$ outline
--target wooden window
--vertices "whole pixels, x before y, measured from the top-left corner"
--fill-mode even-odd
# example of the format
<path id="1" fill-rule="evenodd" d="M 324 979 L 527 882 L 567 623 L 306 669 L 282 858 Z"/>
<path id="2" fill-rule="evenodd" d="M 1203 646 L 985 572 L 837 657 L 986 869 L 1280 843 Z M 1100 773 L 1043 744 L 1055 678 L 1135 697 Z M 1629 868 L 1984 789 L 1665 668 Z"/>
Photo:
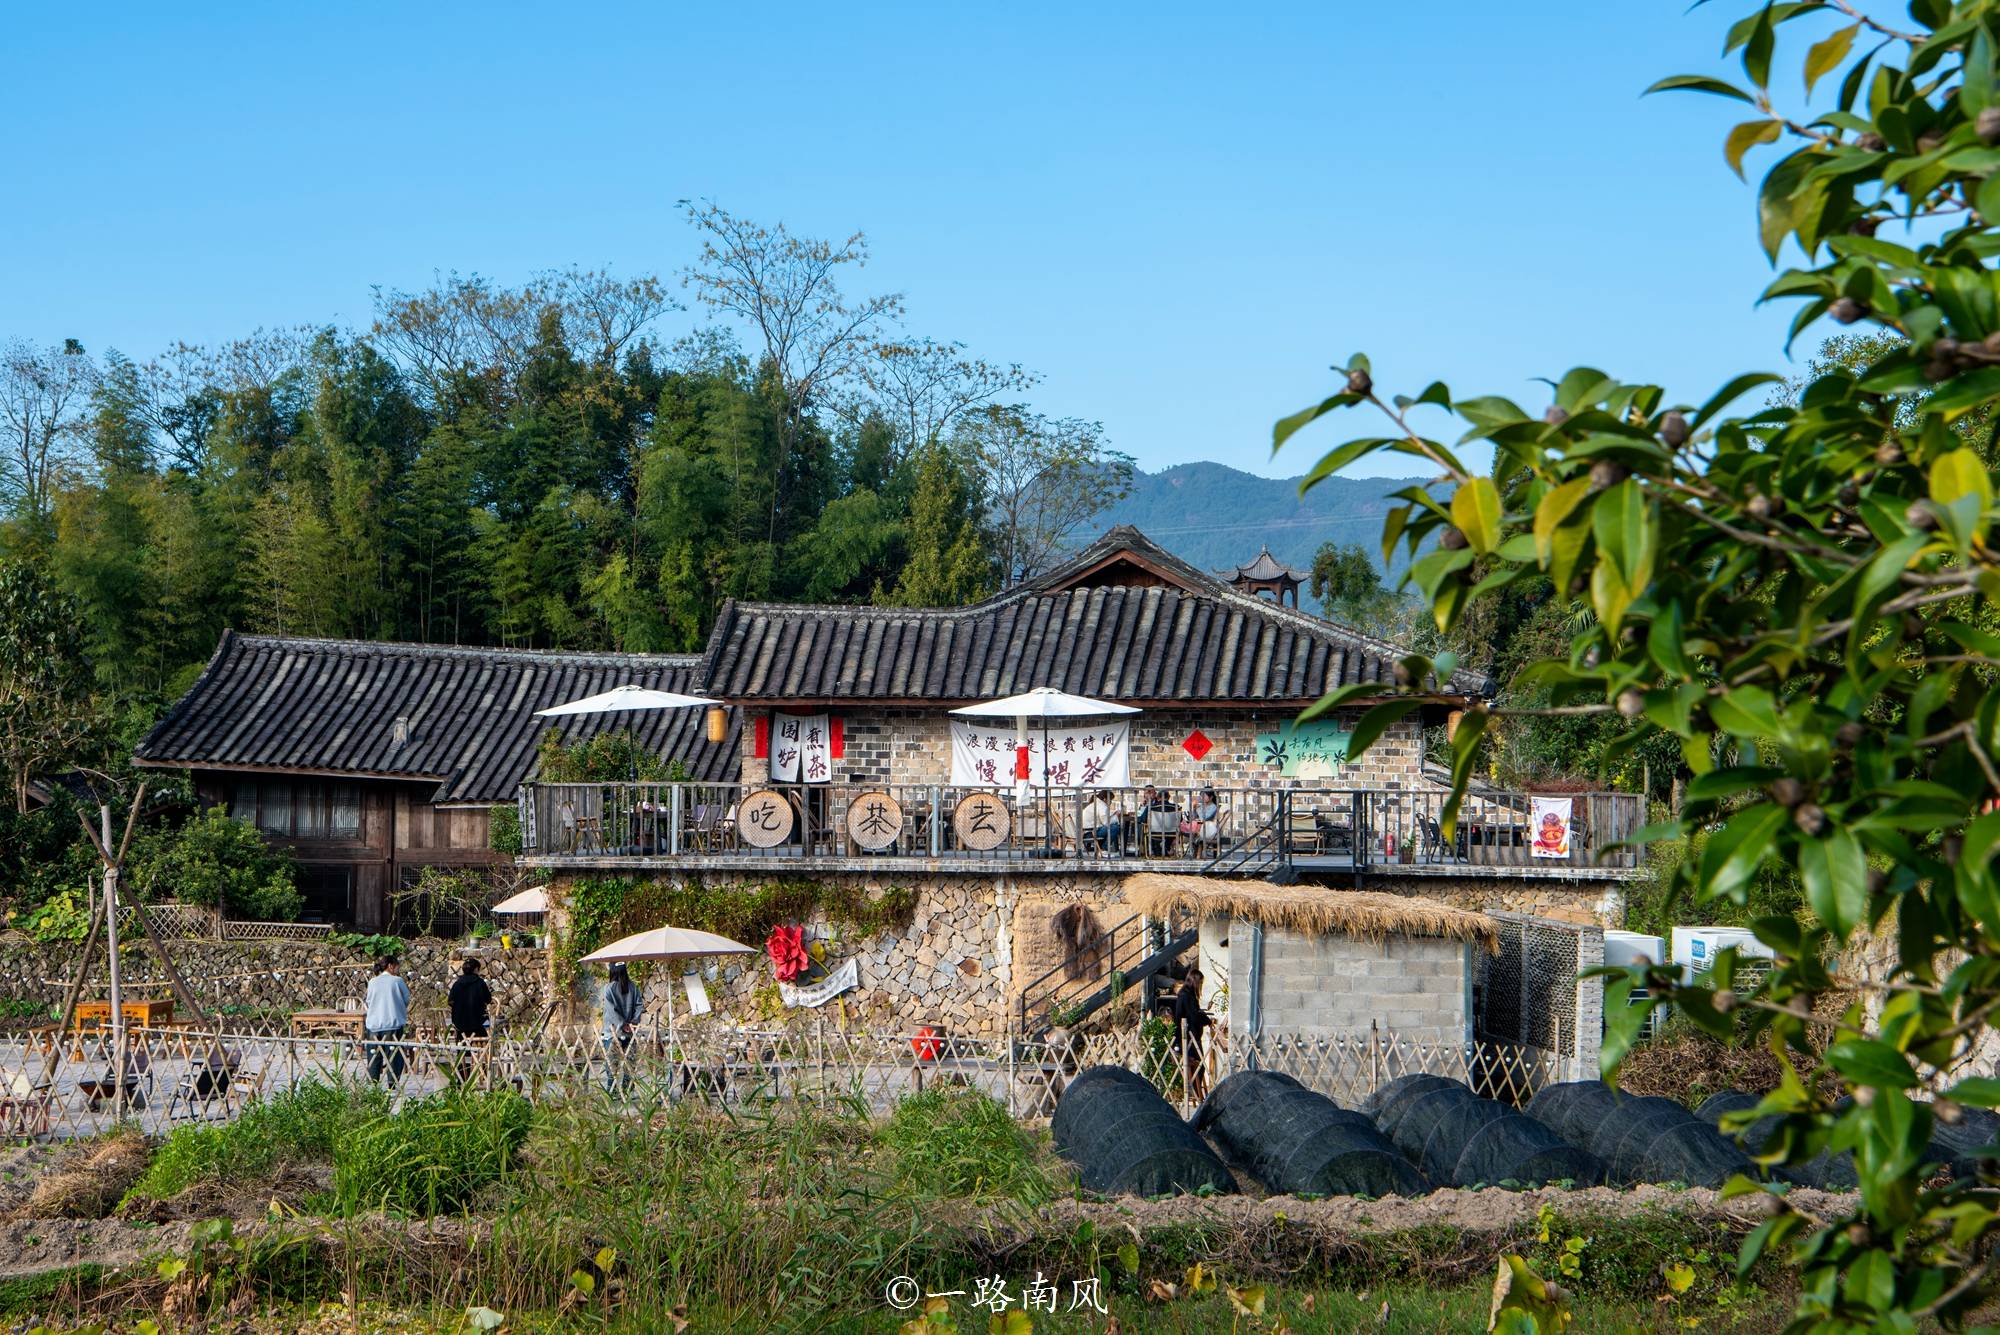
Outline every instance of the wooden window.
<path id="1" fill-rule="evenodd" d="M 309 781 L 268 780 L 239 782 L 233 788 L 229 813 L 272 836 L 308 840 L 353 840 L 361 836 L 361 803 L 358 785 Z"/>

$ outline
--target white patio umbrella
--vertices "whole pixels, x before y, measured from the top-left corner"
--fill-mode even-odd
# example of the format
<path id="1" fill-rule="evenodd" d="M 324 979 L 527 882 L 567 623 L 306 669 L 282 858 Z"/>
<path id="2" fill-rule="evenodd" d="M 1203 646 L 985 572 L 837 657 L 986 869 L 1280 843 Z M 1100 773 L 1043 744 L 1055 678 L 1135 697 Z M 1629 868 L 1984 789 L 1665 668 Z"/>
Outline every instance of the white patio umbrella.
<path id="1" fill-rule="evenodd" d="M 581 962 L 587 964 L 625 962 L 637 960 L 685 960 L 737 954 L 758 954 L 758 950 L 717 934 L 704 931 L 663 926 L 626 936 L 584 956 Z M 673 999 L 671 986 L 667 992 L 668 1026 L 670 1030 L 673 1022 Z"/>
<path id="2" fill-rule="evenodd" d="M 598 694 L 535 711 L 536 716 L 546 717 L 670 708 L 680 708 L 717 705 L 722 702 L 700 697 L 626 684 Z"/>
<path id="3" fill-rule="evenodd" d="M 510 915 L 542 914 L 548 912 L 549 904 L 546 886 L 536 886 L 520 892 L 494 905 L 490 911 L 495 914 Z"/>
<path id="4" fill-rule="evenodd" d="M 535 711 L 535 717 L 549 717 L 662 709 L 716 706 L 723 702 L 700 697 L 626 684 L 605 692 Z M 636 782 L 636 754 L 632 760 L 632 777 Z"/>
<path id="5" fill-rule="evenodd" d="M 1046 686 L 1003 698 L 954 709 L 951 714 L 968 717 L 1011 717 L 1017 720 L 1018 747 L 1025 749 L 1028 742 L 1029 720 L 1040 719 L 1044 734 L 1042 777 L 1045 811 L 1045 840 L 1052 831 L 1052 807 L 1048 782 L 1048 723 L 1049 719 L 1136 714 L 1142 711 L 1134 707 L 1072 694 Z"/>

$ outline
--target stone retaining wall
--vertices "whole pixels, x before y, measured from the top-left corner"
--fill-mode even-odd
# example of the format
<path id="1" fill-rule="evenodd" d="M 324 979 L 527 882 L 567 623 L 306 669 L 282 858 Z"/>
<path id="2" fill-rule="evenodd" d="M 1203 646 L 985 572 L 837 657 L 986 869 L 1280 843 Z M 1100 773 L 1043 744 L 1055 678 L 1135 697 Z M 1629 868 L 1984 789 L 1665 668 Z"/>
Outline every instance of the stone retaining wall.
<path id="1" fill-rule="evenodd" d="M 373 959 L 360 951 L 326 942 L 259 941 L 227 942 L 193 940 L 168 943 L 177 970 L 207 1008 L 221 1007 L 224 1015 L 278 1017 L 299 1010 L 358 1005 L 372 970 Z M 15 934 L 0 939 L 0 996 L 19 1000 L 5 1020 L 10 1027 L 46 1022 L 74 977 L 81 946 L 45 945 Z M 502 950 L 496 945 L 476 951 L 494 997 L 493 1014 L 520 1023 L 538 1020 L 548 995 L 546 950 Z M 412 988 L 413 1008 L 420 1020 L 436 1018 L 445 1009 L 445 995 L 466 954 L 465 943 L 426 939 L 408 941 L 403 951 L 404 976 Z M 122 981 L 136 998 L 171 997 L 165 974 L 148 944 L 128 941 L 120 951 Z M 100 948 L 85 984 L 84 999 L 101 999 L 109 993 L 108 965 Z"/>

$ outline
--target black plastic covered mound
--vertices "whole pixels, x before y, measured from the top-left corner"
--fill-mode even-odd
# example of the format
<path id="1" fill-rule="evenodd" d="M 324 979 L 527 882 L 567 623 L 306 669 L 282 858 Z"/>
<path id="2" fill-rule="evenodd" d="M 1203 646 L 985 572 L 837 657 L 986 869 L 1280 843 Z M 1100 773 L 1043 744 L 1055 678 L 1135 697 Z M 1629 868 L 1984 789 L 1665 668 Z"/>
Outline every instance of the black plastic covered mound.
<path id="1" fill-rule="evenodd" d="M 1403 1124 L 1414 1144 L 1416 1125 L 1427 1122 L 1430 1128 L 1424 1137 L 1417 1161 L 1419 1167 L 1431 1180 L 1443 1183 L 1455 1183 L 1458 1160 L 1466 1146 L 1491 1123 L 1515 1114 L 1504 1105 L 1469 1094 L 1463 1097 L 1442 1102 L 1436 1096 L 1414 1109 Z"/>
<path id="2" fill-rule="evenodd" d="M 1523 1111 L 1546 1125 L 1566 1141 L 1576 1146 L 1586 1146 L 1600 1123 L 1631 1102 L 1633 1096 L 1622 1094 L 1601 1081 L 1566 1082 L 1545 1086 L 1535 1094 Z"/>
<path id="3" fill-rule="evenodd" d="M 1442 1076 L 1421 1073 L 1398 1077 L 1382 1085 L 1362 1102 L 1361 1111 L 1372 1118 L 1385 1134 L 1392 1129 L 1401 1109 L 1415 1098 L 1438 1089 L 1450 1087 L 1467 1088 L 1462 1083 Z"/>
<path id="4" fill-rule="evenodd" d="M 1064 1091 L 1051 1124 L 1057 1150 L 1079 1169 L 1079 1183 L 1084 1189 L 1098 1194 L 1156 1196 L 1209 1188 L 1222 1194 L 1236 1191 L 1233 1176 L 1202 1139 L 1151 1086 L 1129 1072 L 1107 1074 L 1116 1068 L 1097 1067 L 1080 1074 Z"/>
<path id="5" fill-rule="evenodd" d="M 1949 1163 L 1954 1178 L 1964 1179 L 1974 1176 L 1983 1161 L 1991 1168 L 1995 1162 L 1989 1155 L 1980 1153 L 2000 1148 L 2000 1117 L 1990 1111 L 1962 1107 L 1957 1125 L 1947 1125 L 1940 1121 L 1934 1123 L 1931 1148 L 1935 1155 Z"/>
<path id="6" fill-rule="evenodd" d="M 1482 1098 L 1459 1082 L 1442 1081 L 1386 1100 L 1378 1113 L 1378 1125 L 1393 1121 L 1392 1143 L 1421 1167 L 1434 1183 L 1467 1186 L 1512 1183 L 1530 1185 L 1567 1180 L 1590 1185 L 1604 1181 L 1604 1168 L 1592 1155 L 1566 1142 L 1546 1125 L 1494 1100 Z"/>
<path id="7" fill-rule="evenodd" d="M 1925 1160 L 1946 1166 L 1953 1177 L 1971 1177 L 1984 1157 L 1979 1150 L 2000 1147 L 2000 1115 L 1977 1109 L 1963 1109 L 1964 1116 L 1955 1127 L 1935 1122 Z M 1774 1175 L 1801 1185 L 1836 1191 L 1853 1189 L 1859 1182 L 1851 1151 L 1822 1151 L 1808 1161 L 1774 1170 Z M 1761 1100 L 1758 1095 L 1730 1089 L 1711 1096 L 1697 1109 L 1697 1114 L 1709 1123 L 1718 1123 L 1723 1114 L 1754 1108 Z M 1776 1114 L 1757 1119 L 1740 1134 L 1743 1145 L 1753 1154 L 1762 1151 L 1782 1120 Z M 1835 1106 L 1843 1112 L 1851 1101 L 1843 1098 Z"/>
<path id="8" fill-rule="evenodd" d="M 1621 1099 L 1613 1111 L 1599 1119 L 1595 1125 L 1584 1128 L 1584 1134 L 1573 1141 L 1604 1161 L 1608 1170 L 1615 1171 L 1614 1159 L 1620 1142 L 1631 1132 L 1636 1119 L 1652 1114 L 1679 1112 L 1685 1117 L 1686 1113 L 1674 1100 L 1653 1096 L 1635 1096 Z"/>
<path id="9" fill-rule="evenodd" d="M 1065 1145 L 1071 1123 L 1081 1110 L 1089 1106 L 1089 1097 L 1072 1100 L 1071 1095 L 1099 1085 L 1151 1088 L 1146 1081 L 1128 1069 L 1112 1065 L 1101 1065 L 1085 1069 L 1070 1080 L 1059 1099 L 1051 1119 L 1051 1137 L 1059 1151 Z"/>
<path id="10" fill-rule="evenodd" d="M 1537 1119 L 1510 1111 L 1476 1131 L 1467 1141 L 1454 1168 L 1454 1185 L 1467 1186 L 1513 1182 L 1528 1187 L 1553 1182 L 1571 1182 L 1578 1186 L 1596 1186 L 1604 1180 L 1603 1165 L 1592 1156 L 1567 1143 Z"/>
<path id="11" fill-rule="evenodd" d="M 1273 1192 L 1282 1194 L 1417 1195 L 1430 1189 L 1422 1177 L 1377 1130 L 1368 1117 L 1343 1109 L 1324 1096 L 1276 1073 L 1253 1071 L 1235 1074 L 1220 1084 L 1194 1120 Z"/>

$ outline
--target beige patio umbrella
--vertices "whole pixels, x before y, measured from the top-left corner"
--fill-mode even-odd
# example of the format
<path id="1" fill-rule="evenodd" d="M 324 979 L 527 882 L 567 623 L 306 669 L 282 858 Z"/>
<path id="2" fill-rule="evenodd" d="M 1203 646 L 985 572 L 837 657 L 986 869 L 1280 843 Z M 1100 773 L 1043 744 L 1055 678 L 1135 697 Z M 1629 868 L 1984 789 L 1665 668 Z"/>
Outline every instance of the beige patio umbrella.
<path id="1" fill-rule="evenodd" d="M 606 964 L 639 960 L 685 960 L 737 954 L 758 954 L 759 950 L 718 934 L 697 930 L 663 926 L 626 936 L 584 956 L 581 962 L 587 964 Z M 669 1031 L 673 1022 L 672 987 L 667 991 L 667 1010 Z"/>
<path id="2" fill-rule="evenodd" d="M 490 912 L 501 915 L 522 915 L 543 914 L 549 911 L 547 886 L 535 886 L 520 892 L 494 905 Z"/>

